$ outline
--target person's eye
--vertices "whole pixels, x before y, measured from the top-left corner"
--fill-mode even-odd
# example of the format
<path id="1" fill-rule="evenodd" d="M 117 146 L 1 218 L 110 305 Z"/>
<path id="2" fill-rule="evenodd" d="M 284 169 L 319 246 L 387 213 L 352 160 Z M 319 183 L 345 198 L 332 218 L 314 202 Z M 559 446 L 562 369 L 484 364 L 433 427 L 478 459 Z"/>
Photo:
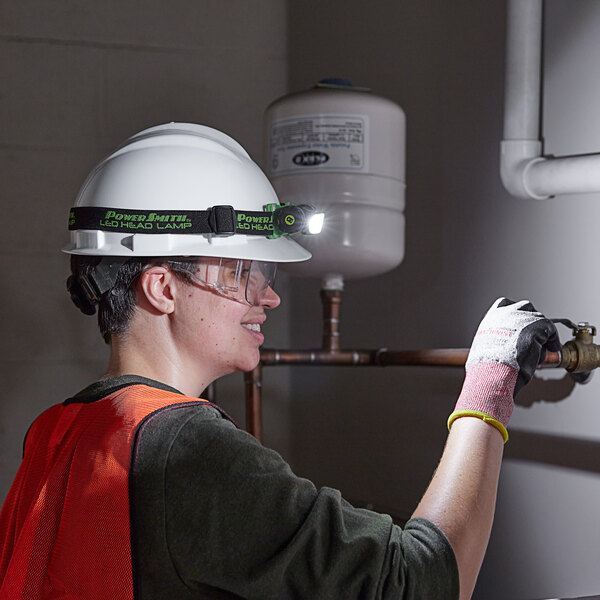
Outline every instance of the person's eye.
<path id="1" fill-rule="evenodd" d="M 225 268 L 222 273 L 222 277 L 224 284 L 228 287 L 235 287 L 237 283 L 236 270 L 233 268 Z"/>

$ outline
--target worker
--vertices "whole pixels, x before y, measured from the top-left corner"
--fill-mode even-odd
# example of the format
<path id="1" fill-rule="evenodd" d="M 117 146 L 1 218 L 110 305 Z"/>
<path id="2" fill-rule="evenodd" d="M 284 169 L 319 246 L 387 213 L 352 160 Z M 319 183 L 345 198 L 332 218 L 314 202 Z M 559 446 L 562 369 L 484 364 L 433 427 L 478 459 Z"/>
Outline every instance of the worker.
<path id="1" fill-rule="evenodd" d="M 559 349 L 555 326 L 526 301 L 497 300 L 482 321 L 469 355 L 463 389 L 449 421 L 450 434 L 437 471 L 412 517 L 401 530 L 388 516 L 350 506 L 334 488 L 320 488 L 294 474 L 284 460 L 234 424 L 222 409 L 199 397 L 211 382 L 226 374 L 256 367 L 267 313 L 281 302 L 273 287 L 277 263 L 307 260 L 310 254 L 286 234 L 304 230 L 311 210 L 280 205 L 267 179 L 239 144 L 221 132 L 201 125 L 170 123 L 135 134 L 93 170 L 82 187 L 69 218 L 71 266 L 68 288 L 76 305 L 86 314 L 98 313 L 99 330 L 111 349 L 108 368 L 100 379 L 38 417 L 27 432 L 22 463 L 0 513 L 0 600 L 240 599 L 341 599 L 466 600 L 471 597 L 490 533 L 503 446 L 515 394 L 529 380 L 546 349 Z"/>

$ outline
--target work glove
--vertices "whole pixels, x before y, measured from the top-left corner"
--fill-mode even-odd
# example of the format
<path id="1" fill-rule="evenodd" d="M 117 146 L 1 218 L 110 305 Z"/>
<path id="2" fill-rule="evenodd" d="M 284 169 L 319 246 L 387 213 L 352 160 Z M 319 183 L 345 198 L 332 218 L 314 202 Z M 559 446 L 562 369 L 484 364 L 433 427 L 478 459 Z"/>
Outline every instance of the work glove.
<path id="1" fill-rule="evenodd" d="M 478 417 L 497 428 L 502 433 L 505 443 L 508 438 L 507 426 L 514 407 L 514 397 L 531 379 L 537 367 L 545 359 L 546 351 L 559 351 L 561 346 L 555 324 L 538 312 L 528 300 L 515 302 L 506 298 L 501 298 L 495 301 L 481 322 L 473 340 L 466 364 L 466 374 L 462 390 L 453 413 L 449 416 L 448 429 L 457 418 L 464 416 Z"/>

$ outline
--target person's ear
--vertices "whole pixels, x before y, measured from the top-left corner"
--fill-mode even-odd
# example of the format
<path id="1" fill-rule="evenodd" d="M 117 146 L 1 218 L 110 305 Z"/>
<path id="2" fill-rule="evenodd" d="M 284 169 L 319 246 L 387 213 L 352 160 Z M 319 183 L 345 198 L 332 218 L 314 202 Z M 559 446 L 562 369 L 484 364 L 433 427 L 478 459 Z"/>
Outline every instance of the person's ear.
<path id="1" fill-rule="evenodd" d="M 143 271 L 139 278 L 138 291 L 149 304 L 160 314 L 170 314 L 174 311 L 175 305 L 175 279 L 173 274 L 167 267 L 157 265 L 149 268 Z"/>

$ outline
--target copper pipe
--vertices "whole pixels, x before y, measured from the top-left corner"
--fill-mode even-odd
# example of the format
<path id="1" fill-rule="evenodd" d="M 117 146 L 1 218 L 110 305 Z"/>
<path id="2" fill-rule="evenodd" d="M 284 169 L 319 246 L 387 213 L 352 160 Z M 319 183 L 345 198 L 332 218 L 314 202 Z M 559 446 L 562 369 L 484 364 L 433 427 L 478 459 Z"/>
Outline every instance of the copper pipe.
<path id="1" fill-rule="evenodd" d="M 372 350 L 347 350 L 330 352 L 325 350 L 283 351 L 266 349 L 261 351 L 261 363 L 266 366 L 287 365 L 370 366 L 409 365 L 464 366 L 468 350 L 458 349 L 436 350 L 400 351 L 391 352 L 386 349 Z"/>
<path id="2" fill-rule="evenodd" d="M 323 328 L 322 349 L 331 352 L 337 352 L 340 348 L 340 333 L 339 329 L 340 319 L 340 313 L 343 291 L 338 289 L 322 289 L 321 294 L 323 313 Z"/>
<path id="3" fill-rule="evenodd" d="M 547 352 L 544 361 L 536 368 L 540 369 L 555 368 L 565 365 L 562 364 L 563 360 L 563 353 L 559 351 L 560 352 Z"/>
<path id="4" fill-rule="evenodd" d="M 427 366 L 450 367 L 464 367 L 470 349 L 439 349 L 390 351 L 386 349 L 372 350 L 347 350 L 332 352 L 321 350 L 308 350 L 300 351 L 263 349 L 261 353 L 261 364 L 266 366 L 289 365 L 349 366 Z M 546 358 L 539 368 L 559 367 L 561 360 L 561 355 L 557 352 L 548 352 Z"/>
<path id="5" fill-rule="evenodd" d="M 260 354 L 261 358 L 259 365 L 253 370 L 244 374 L 246 397 L 246 430 L 262 442 L 261 404 L 262 386 L 262 366 L 294 365 L 345 366 L 413 366 L 464 367 L 468 356 L 469 349 L 437 349 L 390 351 L 385 348 L 374 350 L 340 350 L 340 314 L 343 292 L 339 289 L 321 289 L 321 296 L 323 307 L 323 329 L 322 348 L 313 350 L 285 350 L 263 349 Z M 553 368 L 564 366 L 562 352 L 548 352 L 543 363 L 537 368 Z"/>
<path id="6" fill-rule="evenodd" d="M 262 381 L 262 365 L 260 362 L 255 369 L 244 373 L 246 408 L 246 430 L 259 441 L 262 442 L 262 413 L 261 409 Z"/>
<path id="7" fill-rule="evenodd" d="M 211 403 L 215 404 L 217 403 L 216 398 L 216 386 L 214 382 L 213 382 L 206 388 L 201 396 L 207 400 Z"/>
<path id="8" fill-rule="evenodd" d="M 347 350 L 341 351 L 309 350 L 299 351 L 262 349 L 260 364 L 252 371 L 244 373 L 246 396 L 246 430 L 262 442 L 261 400 L 262 392 L 262 366 L 302 365 L 309 366 L 427 366 L 446 367 L 464 367 L 468 355 L 469 349 L 441 349 L 390 351 L 386 349 L 372 350 Z M 555 368 L 561 366 L 561 352 L 548 352 L 544 361 L 538 368 Z"/>

